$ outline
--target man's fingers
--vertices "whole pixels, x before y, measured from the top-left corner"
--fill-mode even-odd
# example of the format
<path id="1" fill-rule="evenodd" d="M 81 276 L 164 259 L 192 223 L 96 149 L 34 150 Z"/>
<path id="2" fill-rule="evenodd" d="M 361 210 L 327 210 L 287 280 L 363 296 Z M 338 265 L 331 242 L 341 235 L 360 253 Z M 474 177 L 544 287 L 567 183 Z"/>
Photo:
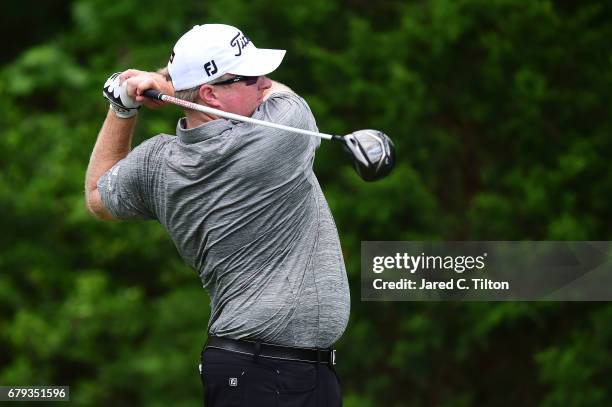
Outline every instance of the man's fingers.
<path id="1" fill-rule="evenodd" d="M 158 84 L 155 80 L 150 78 L 139 83 L 136 91 L 137 97 L 136 95 L 136 100 L 141 103 L 148 108 L 152 108 L 153 109 L 162 107 L 166 103 L 159 101 L 150 99 L 144 96 L 144 92 L 149 89 L 162 90 Z"/>
<path id="2" fill-rule="evenodd" d="M 150 89 L 154 89 L 159 90 L 160 88 L 158 84 L 153 80 L 149 78 L 146 79 L 137 83 L 136 94 L 139 97 L 144 98 L 143 94 L 146 90 Z"/>
<path id="3" fill-rule="evenodd" d="M 142 102 L 144 99 L 143 95 L 144 91 L 151 88 L 155 89 L 159 89 L 159 87 L 155 81 L 148 76 L 142 75 L 132 77 L 128 78 L 125 82 L 128 95 L 133 98 L 137 101 Z"/>
<path id="4" fill-rule="evenodd" d="M 158 108 L 166 104 L 164 102 L 151 100 L 143 96 L 145 90 L 150 89 L 162 90 L 158 82 L 160 75 L 134 69 L 129 69 L 119 74 L 119 79 L 122 85 L 125 86 L 126 92 L 128 96 L 138 103 L 142 103 L 149 108 Z"/>
<path id="5" fill-rule="evenodd" d="M 127 94 L 132 98 L 138 101 L 137 96 L 138 95 L 137 91 L 138 83 L 137 77 L 132 77 L 125 80 L 124 84 L 126 87 Z"/>
<path id="6" fill-rule="evenodd" d="M 119 77 L 120 81 L 122 82 L 132 77 L 137 76 L 145 72 L 143 71 L 142 71 L 134 69 L 128 69 L 120 74 Z"/>
<path id="7" fill-rule="evenodd" d="M 142 102 L 145 107 L 152 109 L 156 109 L 162 107 L 166 104 L 166 102 L 155 100 L 149 99 L 141 96 L 142 98 Z"/>

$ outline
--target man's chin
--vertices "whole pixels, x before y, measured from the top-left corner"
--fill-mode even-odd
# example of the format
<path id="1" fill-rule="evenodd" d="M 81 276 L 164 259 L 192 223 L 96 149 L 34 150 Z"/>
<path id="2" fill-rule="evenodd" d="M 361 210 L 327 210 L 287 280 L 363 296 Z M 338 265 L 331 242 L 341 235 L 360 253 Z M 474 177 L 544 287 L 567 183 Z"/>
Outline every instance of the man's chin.
<path id="1" fill-rule="evenodd" d="M 255 109 L 253 109 L 253 110 L 249 115 L 248 113 L 248 117 L 251 117 L 259 108 L 263 102 L 259 102 L 261 103 L 258 103 Z"/>

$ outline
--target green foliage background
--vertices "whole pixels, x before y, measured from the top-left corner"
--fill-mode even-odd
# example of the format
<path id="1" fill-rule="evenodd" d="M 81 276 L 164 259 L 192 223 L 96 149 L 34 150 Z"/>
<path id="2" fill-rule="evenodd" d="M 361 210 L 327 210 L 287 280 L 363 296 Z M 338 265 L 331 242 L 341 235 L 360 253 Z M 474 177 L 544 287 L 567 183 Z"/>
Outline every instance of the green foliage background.
<path id="1" fill-rule="evenodd" d="M 319 150 L 315 167 L 339 228 L 352 289 L 352 312 L 348 329 L 339 344 L 339 370 L 347 407 L 512 405 L 539 406 L 612 406 L 612 305 L 602 303 L 359 303 L 360 240 L 611 240 L 611 177 L 612 3 L 595 1 L 449 0 L 415 1 L 312 0 L 307 2 L 221 0 L 168 2 L 80 0 L 56 1 L 26 8 L 23 2 L 8 1 L 0 76 L 0 293 L 0 385 L 70 384 L 72 405 L 194 406 L 201 400 L 196 360 L 205 337 L 209 301 L 194 272 L 183 265 L 170 241 L 158 223 L 102 223 L 87 215 L 83 199 L 84 174 L 90 153 L 107 108 L 99 90 L 110 73 L 131 67 L 152 70 L 164 65 L 175 40 L 195 23 L 221 22 L 240 26 L 258 46 L 289 50 L 283 66 L 271 77 L 289 85 L 308 100 L 322 130 L 342 134 L 361 128 L 378 128 L 392 136 L 398 152 L 396 173 L 382 182 L 367 185 L 357 178 L 339 150 L 326 145 Z M 180 111 L 170 107 L 160 111 L 142 111 L 135 137 L 135 145 L 157 132 L 172 132 Z"/>

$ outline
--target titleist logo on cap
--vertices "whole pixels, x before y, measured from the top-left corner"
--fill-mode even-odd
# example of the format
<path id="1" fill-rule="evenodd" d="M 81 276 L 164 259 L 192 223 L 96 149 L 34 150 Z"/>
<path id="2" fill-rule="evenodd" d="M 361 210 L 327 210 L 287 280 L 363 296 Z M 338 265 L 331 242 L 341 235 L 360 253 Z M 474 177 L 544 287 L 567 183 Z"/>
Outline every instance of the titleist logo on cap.
<path id="1" fill-rule="evenodd" d="M 230 42 L 230 46 L 236 48 L 237 48 L 237 52 L 234 56 L 239 56 L 242 54 L 242 50 L 250 41 L 250 39 L 239 31 L 232 39 Z"/>

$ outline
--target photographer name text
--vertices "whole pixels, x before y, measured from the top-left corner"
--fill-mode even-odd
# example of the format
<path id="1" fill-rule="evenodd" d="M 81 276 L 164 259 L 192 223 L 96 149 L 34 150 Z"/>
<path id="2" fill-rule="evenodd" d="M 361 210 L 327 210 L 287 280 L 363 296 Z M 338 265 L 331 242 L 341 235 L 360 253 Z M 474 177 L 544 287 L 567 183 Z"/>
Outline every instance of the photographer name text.
<path id="1" fill-rule="evenodd" d="M 433 281 L 422 278 L 419 282 L 403 278 L 397 281 L 385 281 L 382 279 L 373 279 L 373 288 L 377 290 L 510 290 L 510 285 L 508 281 L 497 281 L 484 278 L 473 278 L 469 279 L 463 278 L 440 281 Z"/>

